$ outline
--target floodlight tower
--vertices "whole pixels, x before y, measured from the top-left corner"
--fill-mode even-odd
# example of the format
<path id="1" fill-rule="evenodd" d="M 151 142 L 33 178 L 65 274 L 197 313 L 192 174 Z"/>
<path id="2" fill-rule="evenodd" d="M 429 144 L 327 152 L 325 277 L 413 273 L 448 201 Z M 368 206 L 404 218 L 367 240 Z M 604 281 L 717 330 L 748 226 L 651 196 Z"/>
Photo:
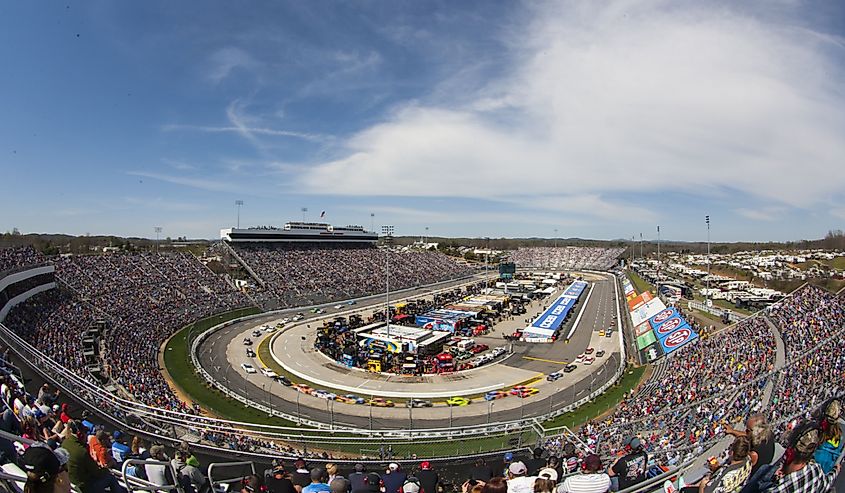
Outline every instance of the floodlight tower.
<path id="1" fill-rule="evenodd" d="M 307 221 L 306 220 L 306 213 L 308 212 L 308 208 L 306 207 L 301 207 L 300 211 L 301 210 L 303 218 L 303 222 Z"/>
<path id="2" fill-rule="evenodd" d="M 156 234 L 156 251 L 157 255 L 159 253 L 160 243 L 160 235 L 163 230 L 161 226 L 157 226 L 153 228 Z"/>
<path id="3" fill-rule="evenodd" d="M 394 225 L 383 225 L 382 228 L 383 241 L 386 248 L 385 250 L 386 254 L 386 304 L 385 308 L 386 312 L 386 322 L 387 336 L 389 339 L 390 333 L 390 313 L 389 290 L 389 280 L 390 272 L 389 268 L 390 252 L 390 245 L 392 244 L 394 229 Z"/>
<path id="4" fill-rule="evenodd" d="M 658 267 L 657 265 L 658 276 L 659 278 L 661 268 L 660 257 L 660 227 L 661 226 L 657 225 L 657 259 Z"/>
<path id="5" fill-rule="evenodd" d="M 237 209 L 237 219 L 236 228 L 239 229 L 240 217 L 241 208 L 244 204 L 244 200 L 235 200 L 235 205 Z"/>
<path id="6" fill-rule="evenodd" d="M 707 293 L 706 300 L 707 300 L 706 304 L 708 309 L 710 308 L 710 295 L 709 286 L 711 271 L 710 245 L 710 216 L 706 214 L 705 220 L 707 228 L 707 258 L 708 270 L 706 284 Z"/>

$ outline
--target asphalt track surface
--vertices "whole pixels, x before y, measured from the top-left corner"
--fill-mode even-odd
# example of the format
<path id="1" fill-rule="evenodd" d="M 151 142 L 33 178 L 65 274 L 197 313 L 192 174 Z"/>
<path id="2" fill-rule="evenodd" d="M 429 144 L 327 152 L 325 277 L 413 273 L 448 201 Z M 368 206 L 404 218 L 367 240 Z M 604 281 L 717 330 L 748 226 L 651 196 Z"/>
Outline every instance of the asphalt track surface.
<path id="1" fill-rule="evenodd" d="M 271 406 L 290 415 L 342 426 L 377 429 L 418 429 L 485 424 L 543 415 L 585 396 L 611 376 L 619 363 L 618 332 L 610 339 L 601 338 L 602 347 L 608 347 L 606 356 L 600 359 L 591 367 L 580 365 L 577 373 L 588 373 L 576 381 L 562 382 L 559 388 L 545 387 L 546 381 L 540 382 L 541 394 L 525 399 L 509 397 L 491 405 L 484 401 L 476 402 L 468 406 L 451 408 L 441 407 L 409 410 L 403 407 L 389 409 L 337 403 L 303 395 L 277 384 L 259 374 L 246 378 L 238 363 L 227 361 L 227 348 L 234 341 L 239 353 L 243 351 L 240 339 L 258 325 L 306 310 L 297 308 L 236 324 L 220 329 L 199 347 L 199 363 L 218 380 L 224 382 L 228 387 L 255 402 Z M 586 305 L 577 330 L 568 344 L 560 340 L 553 344 L 514 343 L 514 355 L 501 364 L 529 370 L 544 374 L 561 369 L 564 362 L 570 362 L 589 345 L 592 337 L 594 347 L 598 331 L 611 325 L 615 312 L 613 279 L 609 277 L 594 283 L 593 291 Z M 396 293 L 396 297 L 422 296 L 435 289 L 468 282 L 464 280 L 425 288 Z M 357 301 L 357 309 L 384 302 L 383 294 Z M 302 323 L 319 316 L 308 312 Z M 575 310 L 580 310 L 587 296 L 586 291 Z M 567 332 L 572 319 L 562 332 Z M 252 366 L 261 367 L 256 360 Z"/>

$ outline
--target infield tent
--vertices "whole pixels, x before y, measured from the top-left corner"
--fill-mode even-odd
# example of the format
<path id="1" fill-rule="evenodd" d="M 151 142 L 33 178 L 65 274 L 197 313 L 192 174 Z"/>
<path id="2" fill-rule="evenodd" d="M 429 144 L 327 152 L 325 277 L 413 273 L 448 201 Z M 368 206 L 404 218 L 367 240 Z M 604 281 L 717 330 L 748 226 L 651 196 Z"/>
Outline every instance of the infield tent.
<path id="1" fill-rule="evenodd" d="M 531 325 L 525 328 L 523 332 L 523 339 L 531 341 L 546 341 L 551 339 L 565 320 L 567 316 L 586 287 L 587 283 L 583 281 L 575 281 L 540 315 L 533 321 Z"/>

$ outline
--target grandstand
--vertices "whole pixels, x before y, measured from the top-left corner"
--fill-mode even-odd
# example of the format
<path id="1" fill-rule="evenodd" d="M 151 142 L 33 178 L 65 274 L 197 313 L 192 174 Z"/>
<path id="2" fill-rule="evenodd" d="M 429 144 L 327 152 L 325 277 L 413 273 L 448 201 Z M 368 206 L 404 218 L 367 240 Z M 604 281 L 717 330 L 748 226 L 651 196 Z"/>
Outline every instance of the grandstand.
<path id="1" fill-rule="evenodd" d="M 575 247 L 523 247 L 509 253 L 510 261 L 514 262 L 518 268 L 535 268 L 570 271 L 583 269 L 606 270 L 613 266 L 620 255 L 624 252 L 625 248 Z"/>
<path id="2" fill-rule="evenodd" d="M 0 447 L 5 453 L 3 470 L 10 489 L 22 487 L 24 458 L 11 442 L 73 445 L 75 431 L 84 432 L 82 412 L 60 413 L 62 403 L 79 401 L 128 433 L 176 446 L 187 436 L 194 442 L 179 454 L 183 461 L 195 454 L 208 463 L 211 454 L 239 453 L 263 465 L 268 456 L 285 457 L 289 473 L 297 456 L 310 456 L 312 464 L 339 463 L 346 473 L 358 459 L 374 468 L 383 460 L 394 460 L 411 469 L 417 462 L 384 454 L 374 463 L 344 453 L 330 460 L 326 451 L 313 451 L 327 441 L 315 438 L 283 439 L 279 431 L 255 426 L 250 432 L 231 428 L 234 424 L 199 415 L 190 403 L 180 401 L 163 382 L 156 360 L 161 343 L 175 330 L 201 317 L 252 304 L 252 300 L 212 273 L 191 255 L 134 253 L 46 259 L 34 252 L 0 250 L 4 272 L 18 271 L 49 260 L 54 264 L 57 288 L 35 294 L 36 288 L 26 285 L 32 295 L 0 321 L 15 334 L 1 327 L 3 344 L 44 375 L 53 375 L 66 393 L 29 389 L 5 359 L 0 378 L 5 409 Z M 628 437 L 638 436 L 650 458 L 647 469 L 654 477 L 633 490 L 650 491 L 661 486 L 663 480 L 683 470 L 688 479 L 696 479 L 695 459 L 720 452 L 728 425 L 736 428 L 749 414 L 764 413 L 773 426 L 776 440 L 784 445 L 800 422 L 816 419 L 831 398 L 843 396 L 845 377 L 845 298 L 805 285 L 768 310 L 684 346 L 667 357 L 644 386 L 629 395 L 613 412 L 574 431 L 560 429 L 534 436 L 535 444 L 544 447 L 543 462 L 551 456 L 569 458 L 556 477 L 559 483 L 590 453 L 597 453 L 605 466 L 625 451 Z M 383 275 L 369 257 L 383 251 L 359 249 L 265 249 L 238 248 L 267 284 L 284 281 L 283 270 L 270 267 L 278 261 L 289 267 L 326 254 L 335 262 L 352 260 L 353 270 Z M 105 392 L 88 372 L 89 364 L 82 349 L 91 326 L 103 322 L 101 363 L 117 395 Z M 109 474 L 133 489 L 150 486 L 151 476 L 129 479 L 136 464 L 126 463 L 123 474 L 114 469 L 122 462 L 114 457 L 100 465 L 113 468 Z M 443 456 L 440 467 L 474 461 L 474 451 Z M 322 284 L 321 296 L 346 296 L 350 288 Z M 425 282 L 424 273 L 400 270 L 396 281 Z M 361 279 L 332 271 L 320 271 L 343 285 Z M 279 285 L 307 289 L 313 272 L 293 277 L 296 284 Z M 205 468 L 200 475 L 220 483 L 219 469 Z M 189 483 L 198 488 L 199 475 L 172 487 L 181 493 Z M 436 263 L 438 257 L 411 257 L 397 261 Z M 462 270 L 443 264 L 437 275 L 461 274 Z M 164 465 L 172 468 L 171 478 L 180 478 L 184 464 Z M 247 464 L 236 480 L 261 468 Z M 78 484 L 83 478 L 71 463 L 71 479 Z M 264 263 L 251 257 L 253 250 L 268 254 Z M 94 439 L 104 441 L 95 447 L 112 445 L 94 432 Z M 147 461 L 148 471 L 161 464 Z M 524 444 L 515 451 L 525 455 Z"/>
<path id="3" fill-rule="evenodd" d="M 404 251 L 375 248 L 365 244 L 343 244 L 278 242 L 273 244 L 259 243 L 222 244 L 232 257 L 242 265 L 259 287 L 255 292 L 256 299 L 270 301 L 268 308 L 283 308 L 310 305 L 363 297 L 384 290 L 387 277 L 387 263 L 389 262 L 390 277 L 389 281 L 391 290 L 400 290 L 469 276 L 474 272 L 470 267 L 440 253 L 425 251 Z"/>

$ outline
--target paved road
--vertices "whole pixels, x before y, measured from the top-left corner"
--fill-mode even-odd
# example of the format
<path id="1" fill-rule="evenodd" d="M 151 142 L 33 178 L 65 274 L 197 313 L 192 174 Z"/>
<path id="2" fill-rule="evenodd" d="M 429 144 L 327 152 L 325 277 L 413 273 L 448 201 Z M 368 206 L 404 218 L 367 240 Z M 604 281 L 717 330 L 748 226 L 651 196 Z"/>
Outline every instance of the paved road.
<path id="1" fill-rule="evenodd" d="M 350 426 L 379 428 L 416 429 L 512 420 L 546 413 L 586 395 L 614 372 L 619 360 L 617 332 L 612 338 L 598 337 L 597 331 L 610 325 L 615 310 L 612 279 L 596 282 L 576 332 L 569 344 L 559 341 L 554 344 L 540 344 L 518 343 L 514 345 L 516 354 L 500 365 L 545 373 L 560 369 L 565 361 L 571 361 L 590 344 L 599 349 L 604 349 L 609 353 L 592 367 L 582 367 L 553 384 L 543 381 L 537 385 L 542 393 L 528 399 L 508 398 L 496 401 L 492 404 L 481 402 L 458 408 L 439 407 L 424 409 L 386 409 L 336 403 L 301 394 L 273 383 L 261 374 L 246 376 L 238 366 L 247 359 L 240 340 L 256 326 L 287 315 L 277 314 L 221 329 L 200 347 L 200 363 L 217 378 L 254 401 L 270 405 L 292 415 L 300 415 L 310 419 Z M 359 307 L 381 302 L 383 298 L 377 295 L 373 300 L 359 302 Z M 425 290 L 415 290 L 402 296 L 423 295 Z M 466 376 L 459 374 L 452 377 L 460 382 Z"/>

